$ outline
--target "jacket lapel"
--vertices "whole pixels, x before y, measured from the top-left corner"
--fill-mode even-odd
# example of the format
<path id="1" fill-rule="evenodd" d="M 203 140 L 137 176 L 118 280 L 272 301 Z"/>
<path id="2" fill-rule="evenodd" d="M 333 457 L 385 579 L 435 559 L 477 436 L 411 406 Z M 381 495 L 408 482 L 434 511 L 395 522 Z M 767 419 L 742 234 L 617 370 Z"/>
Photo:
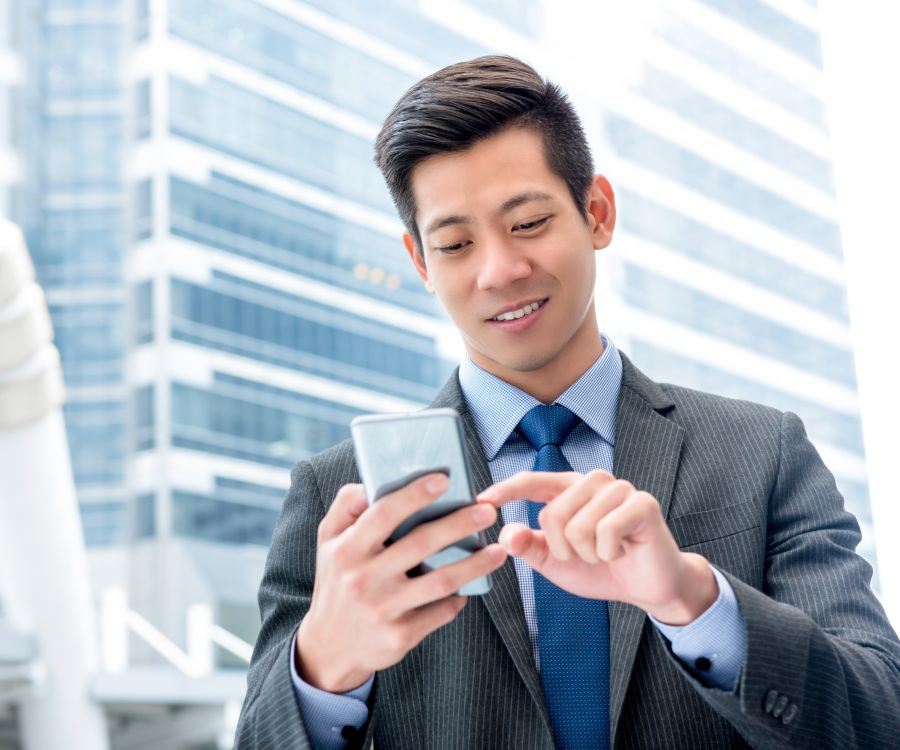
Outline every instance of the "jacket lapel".
<path id="1" fill-rule="evenodd" d="M 480 597 L 512 658 L 517 669 L 546 723 L 547 731 L 551 731 L 539 676 L 534 664 L 531 645 L 527 632 L 518 582 L 512 561 L 508 560 L 503 566 L 491 574 L 492 588 L 487 595 Z M 431 408 L 450 407 L 459 412 L 463 422 L 466 457 L 477 495 L 493 483 L 478 435 L 459 385 L 457 373 L 455 372 L 432 403 Z M 489 544 L 497 542 L 502 523 L 498 515 L 498 522 L 484 532 Z"/>
<path id="2" fill-rule="evenodd" d="M 637 489 L 651 493 L 660 503 L 663 518 L 667 517 L 678 467 L 685 430 L 664 416 L 674 405 L 659 386 L 644 375 L 622 354 L 623 372 L 617 417 L 613 475 L 630 481 Z M 610 716 L 613 743 L 646 616 L 642 610 L 621 602 L 609 602 L 611 641 Z"/>

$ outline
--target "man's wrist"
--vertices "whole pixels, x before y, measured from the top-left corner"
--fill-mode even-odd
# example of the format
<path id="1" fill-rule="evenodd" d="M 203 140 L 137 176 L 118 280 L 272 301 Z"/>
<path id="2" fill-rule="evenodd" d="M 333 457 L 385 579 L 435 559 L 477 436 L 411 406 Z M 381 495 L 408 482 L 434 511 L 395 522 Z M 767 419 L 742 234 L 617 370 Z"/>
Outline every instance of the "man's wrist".
<path id="1" fill-rule="evenodd" d="M 346 693 L 362 685 L 371 677 L 372 673 L 351 668 L 345 668 L 341 666 L 338 659 L 332 657 L 316 638 L 314 629 L 307 616 L 300 624 L 295 642 L 294 657 L 297 674 L 303 681 L 320 690 L 337 694 Z"/>
<path id="2" fill-rule="evenodd" d="M 714 604 L 719 594 L 719 588 L 711 567 L 708 561 L 700 555 L 693 553 L 681 553 L 681 568 L 679 593 L 674 600 L 662 606 L 647 610 L 650 615 L 659 622 L 675 626 L 684 626 L 694 621 Z"/>

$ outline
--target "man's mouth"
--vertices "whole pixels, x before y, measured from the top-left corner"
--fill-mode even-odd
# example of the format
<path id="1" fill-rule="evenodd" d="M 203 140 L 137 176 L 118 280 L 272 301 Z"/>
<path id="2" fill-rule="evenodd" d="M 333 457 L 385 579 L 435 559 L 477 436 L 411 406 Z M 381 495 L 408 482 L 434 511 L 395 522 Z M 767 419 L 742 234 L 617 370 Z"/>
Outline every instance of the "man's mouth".
<path id="1" fill-rule="evenodd" d="M 525 305 L 517 309 L 505 312 L 490 319 L 494 321 L 501 322 L 509 321 L 525 317 L 531 314 L 545 304 L 548 298 L 546 298 Z"/>

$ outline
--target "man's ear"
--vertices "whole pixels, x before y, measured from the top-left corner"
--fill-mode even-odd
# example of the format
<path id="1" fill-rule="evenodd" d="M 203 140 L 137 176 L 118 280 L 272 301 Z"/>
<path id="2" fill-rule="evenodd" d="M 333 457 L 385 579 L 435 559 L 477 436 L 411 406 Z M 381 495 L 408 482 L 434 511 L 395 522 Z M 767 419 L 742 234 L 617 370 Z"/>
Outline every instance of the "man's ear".
<path id="1" fill-rule="evenodd" d="M 430 293 L 435 293 L 431 284 L 423 255 L 416 248 L 415 242 L 409 233 L 403 233 L 403 239 L 404 245 L 419 275 L 424 282 L 426 290 Z"/>
<path id="2" fill-rule="evenodd" d="M 588 201 L 588 218 L 592 228 L 593 242 L 594 249 L 601 249 L 606 247 L 611 243 L 616 220 L 616 214 L 615 197 L 612 187 L 607 179 L 601 175 L 597 174 L 593 178 L 590 189 Z"/>

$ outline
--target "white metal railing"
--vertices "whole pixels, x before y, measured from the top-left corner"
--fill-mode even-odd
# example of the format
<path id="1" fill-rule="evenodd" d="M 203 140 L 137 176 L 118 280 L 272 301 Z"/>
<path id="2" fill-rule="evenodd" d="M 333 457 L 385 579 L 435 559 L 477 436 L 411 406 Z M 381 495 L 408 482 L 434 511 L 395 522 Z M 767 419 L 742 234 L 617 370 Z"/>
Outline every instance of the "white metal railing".
<path id="1" fill-rule="evenodd" d="M 246 663 L 250 662 L 253 646 L 213 622 L 212 608 L 205 604 L 194 604 L 187 609 L 187 650 L 183 650 L 140 614 L 128 607 L 126 591 L 113 587 L 102 594 L 100 608 L 101 638 L 101 663 L 104 671 L 114 674 L 125 673 L 129 667 L 129 632 L 136 635 L 183 674 L 190 677 L 200 677 L 214 672 L 214 658 L 215 646 L 219 646 Z"/>

